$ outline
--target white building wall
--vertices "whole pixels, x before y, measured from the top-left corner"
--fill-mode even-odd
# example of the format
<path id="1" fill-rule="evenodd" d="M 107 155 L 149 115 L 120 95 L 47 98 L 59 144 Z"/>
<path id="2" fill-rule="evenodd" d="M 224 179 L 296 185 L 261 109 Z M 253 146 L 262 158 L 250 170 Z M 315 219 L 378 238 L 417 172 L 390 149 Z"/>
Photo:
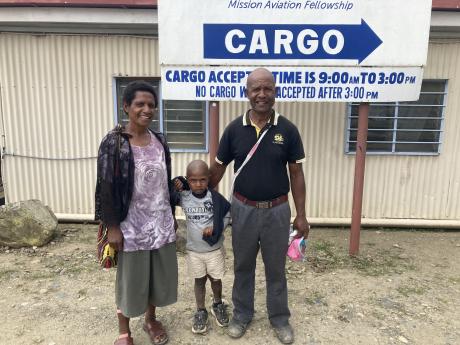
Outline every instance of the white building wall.
<path id="1" fill-rule="evenodd" d="M 398 219 L 444 220 L 449 222 L 437 223 L 441 226 L 460 226 L 460 144 L 460 42 L 456 40 L 438 40 L 430 43 L 428 60 L 424 75 L 424 79 L 448 79 L 448 91 L 442 148 L 440 156 L 432 156 L 368 155 L 366 159 L 365 185 L 364 190 L 362 215 L 364 224 L 379 223 L 364 219 L 379 220 L 391 219 L 394 224 L 408 225 Z M 307 187 L 307 214 L 313 222 L 348 224 L 351 216 L 355 156 L 345 154 L 346 103 L 277 103 L 276 109 L 296 124 L 303 138 L 307 159 L 304 169 Z M 221 131 L 229 121 L 234 118 L 233 114 L 240 114 L 246 109 L 244 104 L 224 103 L 221 112 Z M 230 176 L 226 176 L 225 185 L 229 186 Z M 435 224 L 428 222 L 424 224 Z"/>
<path id="2" fill-rule="evenodd" d="M 90 219 L 94 211 L 94 190 L 96 174 L 96 160 L 98 145 L 105 133 L 115 125 L 113 92 L 115 76 L 159 76 L 159 66 L 157 58 L 158 40 L 146 37 L 120 36 L 2 34 L 0 36 L 0 77 L 1 103 L 0 114 L 3 120 L 3 134 L 5 150 L 2 163 L 4 188 L 7 202 L 36 198 L 49 205 L 55 213 L 66 215 L 84 215 Z M 185 171 L 185 162 L 195 158 L 208 159 L 206 154 L 176 154 L 173 166 L 175 175 Z"/>
<path id="3" fill-rule="evenodd" d="M 2 163 L 4 185 L 7 202 L 36 198 L 41 199 L 60 215 L 91 218 L 94 206 L 95 160 L 100 139 L 114 124 L 113 77 L 118 76 L 159 76 L 158 41 L 147 37 L 87 35 L 13 34 L 1 33 L 0 38 L 0 111 L 5 152 Z M 363 207 L 363 218 L 375 221 L 405 218 L 416 220 L 424 219 L 453 221 L 460 226 L 460 204 L 458 196 L 460 191 L 460 103 L 460 42 L 443 40 L 431 42 L 425 78 L 448 78 L 448 94 L 443 144 L 440 156 L 367 156 Z M 307 158 L 304 168 L 307 186 L 307 215 L 315 222 L 347 223 L 351 214 L 354 162 L 354 156 L 344 154 L 346 117 L 346 105 L 342 103 L 278 103 L 277 109 L 297 125 L 303 137 Z M 220 102 L 220 133 L 225 125 L 246 109 L 245 102 Z M 208 154 L 174 153 L 173 158 L 173 175 L 184 174 L 187 162 L 193 159 L 208 159 Z M 220 191 L 227 195 L 232 175 L 229 168 L 220 186 Z"/>

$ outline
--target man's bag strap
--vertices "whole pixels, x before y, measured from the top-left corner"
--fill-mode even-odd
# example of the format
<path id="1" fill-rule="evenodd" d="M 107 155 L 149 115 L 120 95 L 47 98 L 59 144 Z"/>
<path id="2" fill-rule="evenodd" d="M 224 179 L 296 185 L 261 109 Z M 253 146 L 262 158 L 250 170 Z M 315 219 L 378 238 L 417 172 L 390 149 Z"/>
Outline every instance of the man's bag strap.
<path id="1" fill-rule="evenodd" d="M 261 141 L 265 135 L 269 130 L 271 128 L 272 124 L 269 123 L 265 128 L 265 129 L 262 133 L 257 141 L 251 149 L 247 155 L 245 159 L 239 168 L 235 173 L 233 178 L 232 183 L 230 190 L 229 202 L 230 201 L 231 203 L 232 199 L 234 186 L 236 179 L 243 168 L 248 162 L 252 157 L 256 151 Z"/>

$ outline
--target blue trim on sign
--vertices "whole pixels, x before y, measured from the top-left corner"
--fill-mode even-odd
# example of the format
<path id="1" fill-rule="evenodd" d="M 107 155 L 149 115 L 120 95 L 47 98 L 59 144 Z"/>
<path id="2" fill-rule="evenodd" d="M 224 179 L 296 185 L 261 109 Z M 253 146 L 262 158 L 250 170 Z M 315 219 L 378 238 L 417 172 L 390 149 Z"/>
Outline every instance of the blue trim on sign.
<path id="1" fill-rule="evenodd" d="M 313 25 L 307 24 L 203 24 L 203 53 L 205 59 L 246 59 L 250 60 L 269 59 L 287 59 L 310 60 L 314 59 L 351 60 L 356 60 L 360 63 L 372 53 L 379 46 L 384 43 L 362 18 L 361 24 L 317 24 Z M 328 53 L 324 48 L 322 40 L 324 35 L 331 30 L 337 30 L 343 37 L 344 44 L 342 49 L 335 54 Z M 274 51 L 275 41 L 275 32 L 286 38 L 279 30 L 283 30 L 292 33 L 292 40 L 289 45 L 293 52 L 286 51 L 285 47 L 281 44 L 279 53 Z M 308 39 L 315 41 L 319 46 L 308 54 L 302 52 L 298 45 L 297 38 L 305 30 L 312 30 L 319 36 L 315 38 L 306 35 L 301 41 L 302 47 L 309 48 Z M 240 52 L 230 52 L 226 46 L 226 36 L 232 30 L 238 30 L 238 35 L 232 35 L 231 43 L 234 48 L 239 48 Z M 259 48 L 250 54 L 250 47 L 253 40 L 252 38 L 255 30 L 265 39 L 255 39 L 253 43 L 259 43 Z M 327 40 L 331 48 L 335 48 L 338 40 L 334 34 Z M 266 39 L 267 52 L 261 51 L 260 45 L 264 45 Z"/>

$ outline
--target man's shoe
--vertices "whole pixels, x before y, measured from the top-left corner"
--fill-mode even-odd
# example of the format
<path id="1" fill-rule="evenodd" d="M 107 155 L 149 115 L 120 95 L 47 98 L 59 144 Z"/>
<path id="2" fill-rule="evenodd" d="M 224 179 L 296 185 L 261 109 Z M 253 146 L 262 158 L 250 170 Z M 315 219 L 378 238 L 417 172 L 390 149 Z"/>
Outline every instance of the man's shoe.
<path id="1" fill-rule="evenodd" d="M 208 317 L 208 313 L 206 309 L 200 309 L 195 313 L 192 328 L 192 332 L 195 334 L 205 334 L 207 331 Z"/>
<path id="2" fill-rule="evenodd" d="M 211 310 L 212 315 L 215 317 L 217 324 L 221 327 L 227 327 L 229 323 L 229 319 L 227 310 L 227 306 L 222 302 L 220 302 L 220 303 L 212 305 Z"/>
<path id="3" fill-rule="evenodd" d="M 289 323 L 287 325 L 278 327 L 273 327 L 277 337 L 282 344 L 290 344 L 294 342 L 294 333 L 292 328 Z"/>
<path id="4" fill-rule="evenodd" d="M 235 338 L 239 338 L 243 336 L 248 328 L 249 322 L 245 323 L 237 320 L 234 318 L 232 318 L 229 323 L 228 326 L 227 332 L 230 337 Z"/>

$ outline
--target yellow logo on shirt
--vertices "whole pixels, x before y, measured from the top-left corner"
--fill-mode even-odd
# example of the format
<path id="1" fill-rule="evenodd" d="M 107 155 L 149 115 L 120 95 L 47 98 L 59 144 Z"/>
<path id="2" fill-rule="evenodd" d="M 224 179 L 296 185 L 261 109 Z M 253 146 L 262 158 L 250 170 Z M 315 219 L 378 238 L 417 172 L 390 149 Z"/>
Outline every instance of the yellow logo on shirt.
<path id="1" fill-rule="evenodd" d="M 284 143 L 284 139 L 282 135 L 283 134 L 275 134 L 274 137 L 274 143 L 277 144 L 282 144 Z"/>

